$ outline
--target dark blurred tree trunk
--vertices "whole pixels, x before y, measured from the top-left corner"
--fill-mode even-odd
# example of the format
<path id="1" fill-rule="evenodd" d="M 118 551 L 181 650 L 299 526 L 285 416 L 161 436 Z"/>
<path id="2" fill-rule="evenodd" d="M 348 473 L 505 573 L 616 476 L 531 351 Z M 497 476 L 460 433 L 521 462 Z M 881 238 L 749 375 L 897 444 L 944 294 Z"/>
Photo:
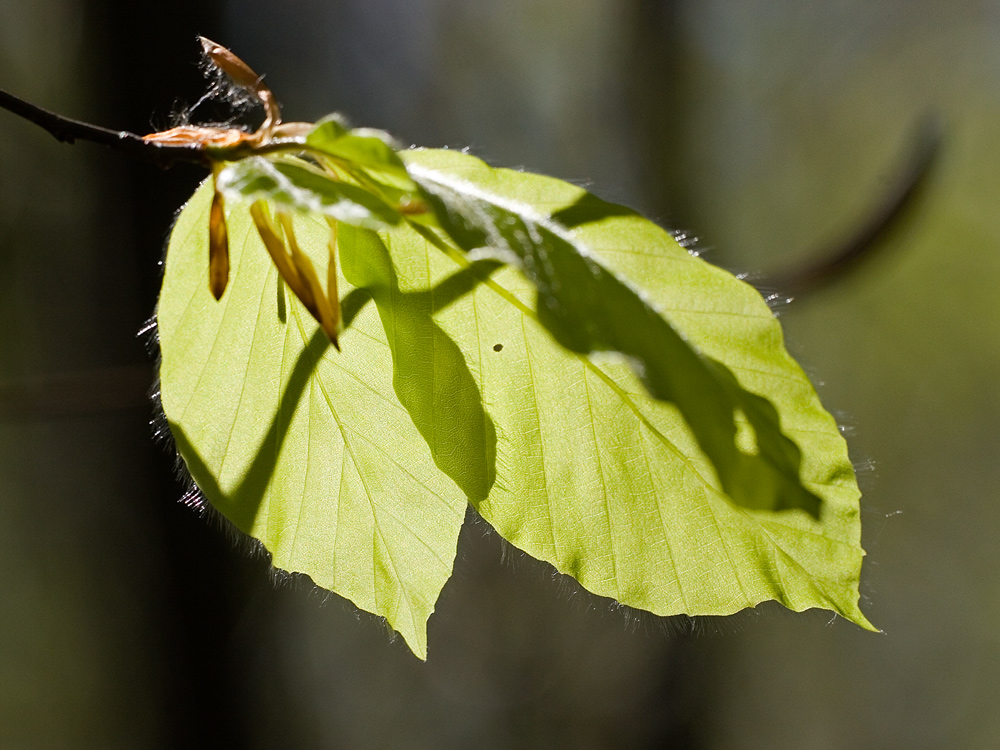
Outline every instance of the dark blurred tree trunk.
<path id="1" fill-rule="evenodd" d="M 159 538 L 161 589 L 150 591 L 144 605 L 157 613 L 157 629 L 150 634 L 151 649 L 159 660 L 164 683 L 144 686 L 162 705 L 164 724 L 159 740 L 162 747 L 250 747 L 254 678 L 249 658 L 236 647 L 233 634 L 254 580 L 267 585 L 264 560 L 252 565 L 215 525 L 178 503 L 184 488 L 174 477 L 174 449 L 154 444 L 151 437 L 135 447 L 135 459 L 142 464 L 148 482 L 135 493 Z M 124 0 L 104 0 L 86 4 L 86 27 L 97 57 L 95 79 L 109 83 L 104 91 L 95 91 L 97 122 L 141 134 L 168 127 L 174 103 L 194 103 L 206 87 L 196 64 L 200 52 L 195 35 L 220 38 L 222 3 L 217 0 L 180 0 L 148 10 Z M 109 253 L 107 273 L 116 282 L 108 287 L 102 310 L 110 327 L 119 329 L 119 338 L 132 346 L 132 357 L 144 358 L 133 337 L 138 323 L 153 314 L 162 271 L 159 263 L 174 215 L 205 174 L 186 164 L 164 171 L 108 154 L 108 171 L 115 179 L 108 193 L 121 246 Z M 135 419 L 148 422 L 152 407 L 135 411 Z"/>

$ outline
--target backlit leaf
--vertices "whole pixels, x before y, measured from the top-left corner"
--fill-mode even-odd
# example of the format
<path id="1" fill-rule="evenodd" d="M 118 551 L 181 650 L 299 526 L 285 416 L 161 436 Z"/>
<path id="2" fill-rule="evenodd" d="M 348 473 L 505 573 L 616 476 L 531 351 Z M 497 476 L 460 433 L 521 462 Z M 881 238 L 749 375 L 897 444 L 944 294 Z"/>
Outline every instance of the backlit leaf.
<path id="1" fill-rule="evenodd" d="M 181 212 L 170 241 L 158 314 L 162 356 L 160 375 L 163 407 L 182 458 L 207 499 L 240 530 L 263 542 L 279 569 L 306 573 L 319 585 L 343 595 L 362 608 L 385 617 L 420 657 L 426 654 L 426 621 L 451 570 L 467 497 L 480 476 L 461 475 L 457 482 L 436 467 L 433 449 L 420 433 L 434 430 L 426 425 L 461 375 L 417 368 L 411 375 L 425 386 L 406 398 L 428 400 L 428 406 L 401 402 L 394 383 L 394 358 L 419 364 L 390 346 L 379 316 L 391 291 L 391 280 L 365 294 L 343 282 L 345 329 L 340 339 L 343 352 L 339 354 L 296 298 L 278 291 L 280 280 L 249 217 L 247 202 L 228 205 L 232 279 L 220 303 L 211 298 L 205 278 L 210 191 L 203 187 Z M 301 219 L 295 232 L 322 276 L 326 268 L 326 223 Z M 426 303 L 415 302 L 406 306 L 407 325 L 433 338 L 434 330 Z M 481 463 L 461 462 L 463 446 L 452 443 L 445 448 L 460 452 L 446 460 L 468 464 L 467 474 L 479 470 Z M 406 407 L 429 415 L 416 419 Z"/>
<path id="2" fill-rule="evenodd" d="M 513 193 L 517 195 L 517 173 L 509 170 L 497 171 L 470 157 L 460 156 L 464 169 L 475 172 L 477 182 L 422 167 L 418 151 L 411 172 L 431 197 L 444 230 L 465 250 L 488 249 L 517 264 L 537 288 L 537 317 L 563 347 L 579 353 L 610 351 L 625 354 L 651 394 L 677 406 L 704 453 L 709 457 L 727 495 L 736 503 L 752 508 L 775 509 L 801 508 L 818 516 L 820 500 L 802 485 L 799 478 L 800 451 L 782 432 L 777 414 L 769 402 L 743 389 L 725 366 L 700 354 L 633 286 L 612 271 L 562 227 L 527 204 L 489 189 L 495 183 L 515 183 Z M 755 437 L 751 449 L 741 448 L 736 440 L 741 417 Z M 727 274 L 722 288 L 704 290 L 712 296 L 727 297 L 739 283 Z"/>
<path id="3" fill-rule="evenodd" d="M 436 205 L 442 231 L 401 222 L 379 232 L 343 224 L 338 228 L 344 325 L 337 354 L 296 298 L 282 294 L 277 275 L 236 191 L 227 194 L 232 279 L 220 303 L 214 302 L 205 283 L 209 190 L 203 187 L 184 209 L 172 234 L 159 310 L 162 402 L 181 454 L 208 500 L 239 528 L 263 542 L 279 568 L 307 573 L 318 583 L 387 618 L 420 657 L 426 653 L 426 620 L 451 569 L 466 499 L 510 542 L 580 580 L 591 591 L 658 614 L 727 614 L 772 598 L 795 610 L 821 606 L 871 628 L 857 606 L 860 564 L 858 492 L 844 442 L 805 376 L 784 350 L 780 327 L 757 292 L 725 272 L 689 255 L 666 232 L 638 216 L 558 180 L 489 167 L 466 154 L 414 150 L 403 158 Z M 700 404 L 701 399 L 721 401 L 730 412 L 732 451 L 776 470 L 732 497 L 701 421 L 720 420 L 718 403 Z M 322 276 L 327 266 L 327 222 L 301 215 L 295 233 Z M 285 202 L 281 186 L 257 186 L 244 194 Z M 448 247 L 447 230 L 466 251 L 490 244 L 483 256 Z M 787 501 L 797 486 L 820 503 Z M 301 210 L 321 197 L 295 200 Z M 655 335 L 665 351 L 650 350 Z"/>
<path id="4" fill-rule="evenodd" d="M 857 606 L 861 559 L 858 491 L 844 442 L 832 417 L 822 408 L 808 379 L 784 350 L 780 326 L 758 293 L 724 271 L 690 255 L 662 229 L 623 208 L 604 203 L 582 189 L 551 178 L 489 167 L 478 160 L 456 152 L 414 151 L 407 159 L 473 186 L 493 202 L 516 201 L 541 217 L 553 217 L 610 270 L 643 282 L 645 296 L 698 351 L 722 364 L 749 393 L 768 397 L 784 429 L 802 452 L 801 482 L 823 502 L 819 520 L 799 511 L 779 512 L 739 507 L 730 502 L 692 430 L 677 408 L 652 398 L 621 357 L 586 357 L 566 351 L 525 309 L 534 310 L 537 288 L 509 268 L 493 275 L 489 283 L 438 316 L 441 324 L 463 347 L 498 433 L 497 478 L 489 498 L 476 508 L 510 542 L 577 578 L 591 591 L 661 614 L 725 614 L 772 598 L 795 610 L 828 608 L 865 627 L 872 627 Z M 393 255 L 430 253 L 424 240 L 412 234 L 408 241 L 394 240 Z M 738 436 L 745 450 L 752 449 L 753 435 L 743 422 Z"/>
<path id="5" fill-rule="evenodd" d="M 381 198 L 358 186 L 337 180 L 301 162 L 273 161 L 258 157 L 251 157 L 231 164 L 222 170 L 218 178 L 219 190 L 232 199 L 244 198 L 248 199 L 267 198 L 283 208 L 326 215 L 350 224 L 371 227 L 379 227 L 398 223 L 400 219 L 398 212 Z"/>

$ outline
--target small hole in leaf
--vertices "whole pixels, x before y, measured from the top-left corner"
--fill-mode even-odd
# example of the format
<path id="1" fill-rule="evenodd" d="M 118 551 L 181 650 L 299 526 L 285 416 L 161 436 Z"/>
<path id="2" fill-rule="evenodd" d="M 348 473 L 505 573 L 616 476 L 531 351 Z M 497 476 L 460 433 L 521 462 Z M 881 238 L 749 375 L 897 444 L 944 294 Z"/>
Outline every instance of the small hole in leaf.
<path id="1" fill-rule="evenodd" d="M 500 352 L 503 348 L 503 345 L 500 343 L 498 343 L 493 346 L 493 350 L 496 352 Z"/>

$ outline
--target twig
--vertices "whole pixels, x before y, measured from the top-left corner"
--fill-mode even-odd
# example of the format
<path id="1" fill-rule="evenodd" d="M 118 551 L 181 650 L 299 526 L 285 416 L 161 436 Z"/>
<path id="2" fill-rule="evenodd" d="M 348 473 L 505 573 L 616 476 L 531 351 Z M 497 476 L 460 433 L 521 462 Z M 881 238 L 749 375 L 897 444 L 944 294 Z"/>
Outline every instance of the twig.
<path id="1" fill-rule="evenodd" d="M 799 267 L 754 280 L 754 285 L 762 289 L 779 291 L 784 294 L 799 296 L 812 292 L 844 277 L 886 245 L 885 241 L 902 223 L 925 189 L 941 148 L 942 136 L 940 126 L 935 119 L 928 117 L 921 123 L 914 152 L 895 186 L 847 241 Z"/>
<path id="2" fill-rule="evenodd" d="M 194 144 L 169 144 L 147 141 L 135 134 L 127 131 L 116 131 L 62 116 L 34 105 L 0 89 L 0 107 L 9 111 L 45 129 L 59 141 L 72 144 L 77 140 L 90 141 L 119 151 L 131 157 L 146 161 L 162 168 L 167 168 L 180 161 L 207 164 L 204 152 Z"/>

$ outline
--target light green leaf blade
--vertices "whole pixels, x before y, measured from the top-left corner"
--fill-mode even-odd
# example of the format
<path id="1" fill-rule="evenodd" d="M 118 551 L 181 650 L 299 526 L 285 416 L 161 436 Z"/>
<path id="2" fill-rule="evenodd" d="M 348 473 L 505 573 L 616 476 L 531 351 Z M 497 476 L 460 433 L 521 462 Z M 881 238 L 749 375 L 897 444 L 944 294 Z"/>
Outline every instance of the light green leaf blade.
<path id="1" fill-rule="evenodd" d="M 832 417 L 823 409 L 809 381 L 784 349 L 780 326 L 757 292 L 728 274 L 690 255 L 660 228 L 625 209 L 603 203 L 579 188 L 551 178 L 490 168 L 477 159 L 453 152 L 415 151 L 405 155 L 409 162 L 468 182 L 487 193 L 525 204 L 542 216 L 554 216 L 605 265 L 627 278 L 641 280 L 647 297 L 697 350 L 723 364 L 748 392 L 766 397 L 777 411 L 783 430 L 802 451 L 800 482 L 823 501 L 819 520 L 799 511 L 777 512 L 740 507 L 728 501 L 718 478 L 687 423 L 675 406 L 652 398 L 620 357 L 575 355 L 558 345 L 534 316 L 535 287 L 512 269 L 504 269 L 473 295 L 440 312 L 436 320 L 461 344 L 498 434 L 497 478 L 489 497 L 476 508 L 507 540 L 577 578 L 591 591 L 658 614 L 727 614 L 772 598 L 794 610 L 823 607 L 871 629 L 857 605 L 861 560 L 858 488 L 844 442 Z M 392 255 L 431 253 L 423 238 L 396 230 Z M 743 423 L 738 438 L 746 451 L 752 441 Z"/>
<path id="2" fill-rule="evenodd" d="M 207 287 L 207 229 L 210 186 L 202 186 L 180 214 L 169 245 L 157 319 L 162 356 L 160 375 L 163 407 L 182 458 L 208 501 L 239 529 L 264 543 L 278 569 L 306 573 L 318 584 L 352 600 L 357 606 L 385 617 L 421 659 L 426 655 L 426 622 L 452 567 L 468 494 L 483 496 L 491 446 L 487 444 L 491 424 L 479 408 L 479 438 L 460 443 L 446 435 L 429 442 L 420 433 L 434 434 L 427 417 L 459 380 L 467 401 L 482 403 L 473 383 L 453 374 L 438 381 L 429 364 L 415 372 L 422 385 L 404 407 L 393 384 L 398 347 L 390 347 L 379 312 L 391 323 L 393 281 L 381 269 L 383 288 L 372 291 L 377 305 L 342 279 L 346 328 L 340 340 L 343 352 L 337 353 L 293 294 L 280 294 L 278 277 L 246 211 L 247 204 L 231 201 L 227 205 L 232 271 L 229 285 L 220 303 L 213 300 Z M 327 224 L 298 216 L 295 231 L 322 278 L 326 273 Z M 408 328 L 435 338 L 427 299 L 407 299 Z M 438 470 L 435 455 L 451 454 Z M 475 479 L 453 468 L 467 464 Z"/>
<path id="3" fill-rule="evenodd" d="M 351 165 L 393 176 L 405 182 L 411 190 L 415 189 L 404 164 L 398 155 L 390 136 L 385 132 L 368 128 L 352 129 L 347 128 L 340 118 L 334 115 L 319 122 L 306 138 L 306 144 L 314 150 L 335 158 Z"/>
<path id="4" fill-rule="evenodd" d="M 305 142 L 314 158 L 328 158 L 330 167 L 344 171 L 393 205 L 407 211 L 412 216 L 422 212 L 426 221 L 432 218 L 423 206 L 421 191 L 412 179 L 405 165 L 395 149 L 392 138 L 386 132 L 365 128 L 350 130 L 336 114 L 318 122 L 307 136 Z M 421 210 L 413 212 L 418 205 Z"/>
<path id="5" fill-rule="evenodd" d="M 355 185 L 336 180 L 303 162 L 273 161 L 260 157 L 251 157 L 230 164 L 219 173 L 218 187 L 228 200 L 253 200 L 261 198 L 269 199 L 283 208 L 326 215 L 349 224 L 375 228 L 397 224 L 401 217 L 394 207 L 369 191 Z"/>
<path id="6" fill-rule="evenodd" d="M 780 510 L 799 507 L 818 517 L 821 501 L 799 481 L 800 451 L 781 431 L 778 415 L 769 401 L 743 389 L 724 365 L 703 355 L 645 299 L 641 292 L 595 257 L 586 246 L 559 224 L 522 201 L 482 185 L 517 172 L 496 172 L 477 160 L 465 156 L 467 165 L 479 165 L 479 183 L 426 167 L 417 160 L 411 163 L 411 173 L 428 195 L 443 229 L 465 251 L 489 250 L 516 264 L 537 287 L 537 317 L 563 346 L 578 353 L 616 351 L 627 357 L 651 394 L 678 407 L 703 452 L 709 457 L 726 493 L 735 503 L 751 508 Z M 750 449 L 737 443 L 741 425 L 754 436 Z M 725 287 L 715 293 L 727 294 Z"/>
<path id="7" fill-rule="evenodd" d="M 165 366 L 161 372 L 165 408 L 182 454 L 208 498 L 239 526 L 265 541 L 279 567 L 289 567 L 287 543 L 307 525 L 311 552 L 294 563 L 320 583 L 387 617 L 421 656 L 426 648 L 419 615 L 429 614 L 452 561 L 463 493 L 504 536 L 523 549 L 573 575 L 592 591 L 659 614 L 727 614 L 772 598 L 795 610 L 821 606 L 871 628 L 857 606 L 860 560 L 857 488 L 842 438 L 802 372 L 783 350 L 780 329 L 756 291 L 690 256 L 658 227 L 558 180 L 489 168 L 476 159 L 448 152 L 410 152 L 406 158 L 528 205 L 541 216 L 553 215 L 608 266 L 624 276 L 643 279 L 650 299 L 697 348 L 726 366 L 744 388 L 770 398 L 786 432 L 803 451 L 800 480 L 824 502 L 819 521 L 799 511 L 778 513 L 737 507 L 728 501 L 713 469 L 677 408 L 651 397 L 619 357 L 584 357 L 563 349 L 537 320 L 535 286 L 513 269 L 444 252 L 404 225 L 380 236 L 341 226 L 342 289 L 356 288 L 345 296 L 344 357 L 352 362 L 348 378 L 314 332 L 315 327 L 296 301 L 261 291 L 273 273 L 239 206 L 229 205 L 234 279 L 218 308 L 234 304 L 235 317 L 213 312 L 204 280 L 207 197 L 195 198 L 182 215 L 171 245 L 160 313 Z M 342 415 L 376 416 L 366 437 L 384 447 L 400 445 L 401 463 L 414 484 L 374 460 L 358 468 L 358 477 L 372 476 L 379 485 L 366 497 L 375 522 L 383 505 L 392 505 L 399 532 L 388 544 L 369 543 L 367 551 L 337 546 L 348 521 L 330 527 L 330 508 L 345 505 L 342 484 L 333 497 L 282 477 L 300 475 L 319 445 L 343 462 L 343 452 L 322 428 L 324 410 Z M 325 404 L 304 423 L 276 397 L 250 421 L 257 447 L 232 449 L 225 443 L 246 433 L 247 412 L 232 404 L 239 388 L 303 391 L 306 383 L 324 385 L 329 371 L 345 380 L 324 393 Z M 316 264 L 325 265 L 326 233 L 300 221 L 300 242 Z M 397 403 L 394 423 L 350 386 L 366 382 L 385 404 Z M 403 591 L 390 601 L 419 601 L 409 626 L 378 592 Z M 267 370 L 277 346 L 284 361 L 312 359 L 318 368 Z M 346 571 L 351 565 L 382 572 L 360 587 Z M 445 535 L 434 509 L 441 499 L 454 511 Z M 322 523 L 307 522 L 288 508 L 319 507 Z M 278 343 L 242 344 L 234 358 L 220 342 L 233 339 Z M 262 464 L 260 446 L 268 446 L 286 463 Z M 376 562 L 394 557 L 413 563 L 406 571 Z M 737 438 L 748 451 L 755 438 L 743 423 Z M 364 292 L 376 301 L 358 312 Z M 293 321 L 300 331 L 297 340 L 286 332 Z M 322 475 L 325 458 L 311 465 Z M 212 417 L 221 403 L 225 420 Z"/>

